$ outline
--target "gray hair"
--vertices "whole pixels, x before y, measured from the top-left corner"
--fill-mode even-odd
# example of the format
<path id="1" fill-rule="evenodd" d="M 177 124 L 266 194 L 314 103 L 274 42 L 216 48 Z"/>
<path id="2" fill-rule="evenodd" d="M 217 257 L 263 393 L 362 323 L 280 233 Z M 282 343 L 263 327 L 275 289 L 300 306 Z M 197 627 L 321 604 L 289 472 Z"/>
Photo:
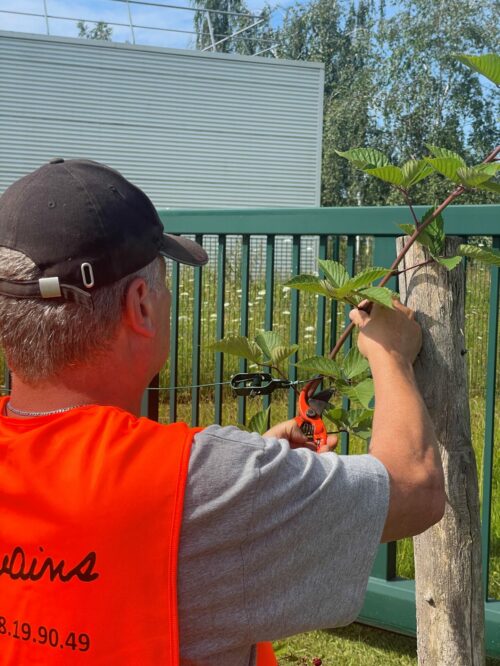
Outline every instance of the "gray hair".
<path id="1" fill-rule="evenodd" d="M 139 271 L 108 286 L 95 289 L 92 294 L 94 307 L 92 311 L 78 303 L 35 299 L 17 299 L 0 295 L 0 345 L 4 351 L 8 365 L 24 382 L 33 385 L 43 383 L 70 366 L 77 366 L 110 349 L 116 337 L 128 286 L 135 277 L 142 277 L 153 291 L 158 291 L 164 281 L 163 258 L 158 256 L 154 261 Z M 0 274 L 3 279 L 31 280 L 40 278 L 40 270 L 26 255 L 0 246 Z"/>

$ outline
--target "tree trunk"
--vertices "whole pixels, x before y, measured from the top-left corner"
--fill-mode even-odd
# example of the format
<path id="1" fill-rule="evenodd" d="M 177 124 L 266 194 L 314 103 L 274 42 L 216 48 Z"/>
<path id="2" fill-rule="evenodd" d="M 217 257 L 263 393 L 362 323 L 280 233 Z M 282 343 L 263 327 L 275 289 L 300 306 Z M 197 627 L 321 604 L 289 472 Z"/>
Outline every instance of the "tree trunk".
<path id="1" fill-rule="evenodd" d="M 414 538 L 415 559 L 418 661 L 421 666 L 482 666 L 484 662 L 484 605 L 481 577 L 481 550 L 479 504 L 476 462 L 471 440 L 464 334 L 464 264 L 450 272 L 434 263 L 410 270 L 400 275 L 401 301 L 416 311 L 416 317 L 423 329 L 423 347 L 415 365 L 416 378 L 435 427 L 444 469 L 447 498 L 445 514 L 441 522 Z M 427 251 L 416 243 L 405 257 L 403 269 L 429 259 Z M 446 255 L 454 256 L 459 240 L 449 237 L 446 241 Z M 402 247 L 402 239 L 397 239 L 398 253 Z"/>

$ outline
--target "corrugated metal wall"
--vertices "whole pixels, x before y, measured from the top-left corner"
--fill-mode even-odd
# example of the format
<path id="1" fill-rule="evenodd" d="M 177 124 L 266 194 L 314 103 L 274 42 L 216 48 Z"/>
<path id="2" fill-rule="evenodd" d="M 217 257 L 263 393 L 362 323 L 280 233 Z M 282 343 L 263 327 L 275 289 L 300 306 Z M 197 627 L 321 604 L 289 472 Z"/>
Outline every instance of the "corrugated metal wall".
<path id="1" fill-rule="evenodd" d="M 158 208 L 295 207 L 319 205 L 323 85 L 323 65 L 215 54 L 0 32 L 0 193 L 13 180 L 55 156 L 92 158 L 112 165 L 147 192 Z"/>

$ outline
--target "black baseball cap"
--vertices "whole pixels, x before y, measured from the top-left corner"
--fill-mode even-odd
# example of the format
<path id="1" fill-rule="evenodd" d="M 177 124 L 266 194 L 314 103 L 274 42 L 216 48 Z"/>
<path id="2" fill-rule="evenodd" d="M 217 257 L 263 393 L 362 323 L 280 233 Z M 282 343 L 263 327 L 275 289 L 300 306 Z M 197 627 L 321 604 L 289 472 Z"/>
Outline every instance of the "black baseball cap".
<path id="1" fill-rule="evenodd" d="M 90 160 L 53 158 L 50 162 L 15 182 L 0 196 L 0 246 L 19 251 L 29 257 L 41 271 L 42 279 L 29 281 L 0 280 L 0 294 L 17 298 L 61 298 L 91 305 L 92 290 L 112 283 L 143 268 L 160 255 L 188 265 L 201 266 L 207 263 L 208 255 L 200 245 L 186 238 L 164 233 L 162 223 L 151 201 L 144 192 L 110 167 Z"/>

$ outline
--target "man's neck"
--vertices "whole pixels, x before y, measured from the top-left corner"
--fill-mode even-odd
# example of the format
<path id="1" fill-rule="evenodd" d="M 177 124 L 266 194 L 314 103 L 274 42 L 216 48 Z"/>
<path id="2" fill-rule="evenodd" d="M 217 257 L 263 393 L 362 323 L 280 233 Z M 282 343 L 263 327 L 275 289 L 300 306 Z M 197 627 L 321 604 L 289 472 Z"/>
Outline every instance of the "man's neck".
<path id="1" fill-rule="evenodd" d="M 118 407 L 139 416 L 143 388 L 134 384 L 118 372 L 109 372 L 88 368 L 68 371 L 50 380 L 36 385 L 28 384 L 13 373 L 10 403 L 15 409 L 33 413 L 40 412 L 49 412 L 61 409 L 90 404 L 107 405 Z"/>

